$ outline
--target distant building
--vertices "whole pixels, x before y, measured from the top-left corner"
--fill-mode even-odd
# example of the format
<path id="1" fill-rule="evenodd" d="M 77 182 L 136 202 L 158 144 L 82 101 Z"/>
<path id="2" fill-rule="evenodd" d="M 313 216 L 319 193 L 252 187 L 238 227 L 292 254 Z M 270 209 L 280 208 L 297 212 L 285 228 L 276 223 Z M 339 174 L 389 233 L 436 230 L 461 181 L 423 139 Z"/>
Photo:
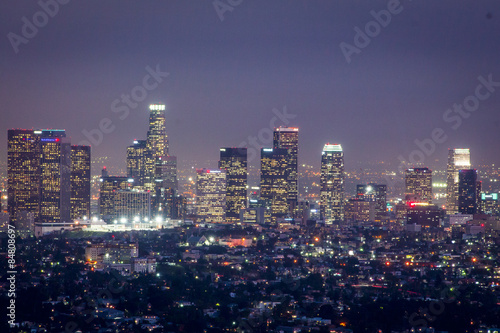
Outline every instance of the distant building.
<path id="1" fill-rule="evenodd" d="M 158 158 L 169 156 L 168 138 L 166 132 L 165 105 L 159 104 L 153 104 L 149 106 L 150 113 L 149 122 L 149 129 L 147 133 L 146 148 L 144 160 L 144 187 L 149 190 L 154 190 L 155 186 L 155 172 Z"/>
<path id="2" fill-rule="evenodd" d="M 16 228 L 19 236 L 24 239 L 29 237 L 35 235 L 35 214 L 31 212 L 25 211 L 21 211 L 17 213 L 17 216 L 15 226 Z"/>
<path id="3" fill-rule="evenodd" d="M 225 222 L 226 212 L 226 172 L 222 170 L 198 169 L 197 171 L 196 188 L 196 213 L 198 220 L 206 222 Z"/>
<path id="4" fill-rule="evenodd" d="M 477 170 L 473 169 L 466 169 L 462 170 L 459 170 L 459 188 L 458 209 L 460 213 L 465 214 L 477 214 L 477 205 L 478 201 L 477 197 L 478 191 Z"/>
<path id="5" fill-rule="evenodd" d="M 497 216 L 500 215 L 500 205 L 499 194 L 497 193 L 484 193 L 484 192 L 480 194 L 479 207 L 480 205 L 480 211 L 485 214 L 493 215 Z"/>
<path id="6" fill-rule="evenodd" d="M 311 218 L 311 206 L 309 202 L 305 201 L 299 201 L 293 213 L 293 215 L 294 219 L 299 221 L 302 223 L 301 224 L 305 225 L 307 221 Z"/>
<path id="7" fill-rule="evenodd" d="M 40 162 L 41 176 L 40 201 L 40 222 L 49 223 L 68 222 L 72 219 L 70 217 L 71 199 L 71 146 L 69 138 L 67 138 L 64 130 L 46 129 L 48 130 L 41 130 L 40 146 L 41 144 L 41 158 Z"/>
<path id="8" fill-rule="evenodd" d="M 298 174 L 299 176 L 298 167 L 298 153 L 299 133 L 299 129 L 295 127 L 278 127 L 280 128 L 275 128 L 273 136 L 273 149 L 288 149 L 286 160 L 286 171 L 287 193 L 287 204 L 290 214 L 292 214 L 298 201 Z"/>
<path id="9" fill-rule="evenodd" d="M 117 218 L 116 213 L 115 207 L 116 196 L 119 190 L 131 189 L 134 180 L 127 177 L 109 176 L 105 168 L 104 167 L 101 179 L 100 180 L 101 184 L 100 188 L 99 205 L 99 212 L 101 219 L 108 222 L 113 219 Z"/>
<path id="10" fill-rule="evenodd" d="M 71 207 L 71 220 L 87 217 L 90 218 L 90 194 L 91 166 L 91 146 L 83 146 L 73 145 L 71 148 L 71 201 L 70 199 Z"/>
<path id="11" fill-rule="evenodd" d="M 177 208 L 175 206 L 177 202 L 176 199 L 179 196 L 178 191 L 177 166 L 177 160 L 176 156 L 164 156 L 159 158 L 156 160 L 155 181 L 155 190 L 154 192 L 155 196 L 152 203 L 154 214 L 169 218 L 175 218 L 176 214 L 175 212 Z"/>
<path id="12" fill-rule="evenodd" d="M 366 185 L 357 185 L 357 198 L 361 200 L 371 201 L 375 202 L 375 214 L 374 218 L 377 220 L 381 220 L 386 216 L 387 208 L 387 185 L 370 183 Z"/>
<path id="13" fill-rule="evenodd" d="M 432 187 L 432 171 L 427 168 L 410 168 L 405 171 L 405 181 L 406 193 L 412 193 L 416 195 L 420 198 L 418 202 L 423 202 L 432 203 L 433 196 Z"/>
<path id="14" fill-rule="evenodd" d="M 145 179 L 145 161 L 147 150 L 147 140 L 134 140 L 133 145 L 127 147 L 127 174 L 128 178 L 134 179 L 134 186 L 143 186 Z"/>
<path id="15" fill-rule="evenodd" d="M 132 272 L 139 273 L 145 273 L 152 274 L 156 273 L 156 267 L 157 263 L 155 258 L 132 258 L 131 262 L 132 264 Z"/>
<path id="16" fill-rule="evenodd" d="M 235 222 L 240 220 L 240 210 L 246 208 L 247 198 L 247 148 L 220 148 L 220 155 L 219 168 L 226 171 L 226 182 L 227 186 L 226 199 L 226 219 L 231 222 Z"/>
<path id="17" fill-rule="evenodd" d="M 455 214 L 459 212 L 458 206 L 459 188 L 459 170 L 464 169 L 471 169 L 470 154 L 470 149 L 456 149 L 450 149 L 448 152 L 447 179 L 447 200 L 446 209 L 448 214 Z"/>
<path id="18" fill-rule="evenodd" d="M 376 202 L 368 199 L 351 198 L 346 202 L 345 209 L 345 220 L 354 222 L 359 221 L 374 221 L 375 217 L 375 210 Z"/>
<path id="19" fill-rule="evenodd" d="M 281 148 L 261 148 L 261 167 L 260 190 L 260 198 L 266 202 L 266 207 L 268 207 L 270 211 L 270 220 L 265 222 L 276 222 L 277 219 L 285 217 L 289 215 L 289 206 L 288 208 L 289 197 L 288 193 L 289 187 L 287 182 L 289 169 L 288 164 L 290 160 L 290 156 L 291 152 L 287 149 Z"/>
<path id="20" fill-rule="evenodd" d="M 415 224 L 420 225 L 424 227 L 438 227 L 443 216 L 442 210 L 436 205 L 425 203 L 417 203 L 413 202 L 409 204 L 407 211 L 407 225 Z"/>
<path id="21" fill-rule="evenodd" d="M 16 222 L 20 212 L 24 211 L 33 214 L 33 219 L 38 220 L 40 215 L 40 190 L 41 186 L 40 151 L 40 138 L 41 131 L 28 130 L 20 129 L 10 129 L 8 132 L 8 151 L 7 170 L 8 178 L 7 191 L 8 199 L 7 208 L 10 215 L 11 222 Z"/>
<path id="22" fill-rule="evenodd" d="M 331 223 L 334 221 L 339 221 L 344 219 L 344 183 L 345 179 L 344 170 L 344 156 L 341 144 L 325 144 L 322 152 L 321 165 L 320 197 L 321 203 L 320 209 L 321 211 L 321 218 L 327 223 Z"/>
<path id="23" fill-rule="evenodd" d="M 151 193 L 148 191 L 144 191 L 124 189 L 120 189 L 115 192 L 114 212 L 112 215 L 119 220 L 123 219 L 127 222 L 131 222 L 136 220 L 141 221 L 146 220 L 151 220 Z"/>
<path id="24" fill-rule="evenodd" d="M 243 223 L 249 223 L 264 224 L 265 222 L 265 209 L 264 205 L 259 207 L 253 207 L 245 208 L 240 210 L 240 222 Z"/>

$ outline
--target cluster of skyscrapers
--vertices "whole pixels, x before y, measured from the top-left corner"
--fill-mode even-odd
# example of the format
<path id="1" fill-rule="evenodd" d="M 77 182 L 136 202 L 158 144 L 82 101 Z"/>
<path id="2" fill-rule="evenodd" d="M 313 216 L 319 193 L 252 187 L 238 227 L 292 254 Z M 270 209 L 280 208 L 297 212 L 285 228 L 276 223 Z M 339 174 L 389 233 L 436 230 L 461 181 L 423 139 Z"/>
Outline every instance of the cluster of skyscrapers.
<path id="1" fill-rule="evenodd" d="M 99 213 L 101 218 L 107 222 L 131 222 L 135 220 L 146 221 L 153 217 L 170 218 L 176 219 L 184 216 L 184 199 L 178 194 L 177 171 L 177 158 L 169 154 L 168 138 L 166 132 L 165 105 L 159 104 L 149 105 L 149 126 L 145 140 L 134 140 L 133 145 L 127 147 L 126 154 L 127 176 L 110 176 L 105 167 L 102 172 L 99 201 Z"/>
<path id="2" fill-rule="evenodd" d="M 10 129 L 8 133 L 8 211 L 11 221 L 21 224 L 32 224 L 33 222 L 54 223 L 68 222 L 74 219 L 90 216 L 90 171 L 91 157 L 90 146 L 72 145 L 64 130 L 48 129 L 37 130 L 17 129 Z"/>
<path id="3" fill-rule="evenodd" d="M 260 186 L 252 188 L 249 196 L 247 153 L 246 147 L 222 147 L 217 169 L 198 169 L 196 175 L 196 192 L 193 212 L 187 212 L 187 200 L 179 193 L 177 175 L 177 158 L 170 154 L 166 131 L 165 104 L 149 105 L 149 127 L 145 139 L 135 140 L 126 150 L 127 176 L 110 176 L 105 167 L 102 171 L 98 206 L 100 218 L 109 223 L 122 223 L 155 219 L 183 219 L 192 217 L 205 222 L 236 223 L 241 222 L 270 223 L 290 219 L 309 219 L 314 203 L 299 201 L 298 171 L 299 129 L 295 127 L 279 127 L 274 130 L 272 147 L 262 148 L 260 158 Z M 8 211 L 12 222 L 31 221 L 47 223 L 60 223 L 90 217 L 90 146 L 72 145 L 64 130 L 32 130 L 10 129 L 8 133 Z M 324 144 L 321 156 L 319 218 L 328 224 L 336 221 L 381 220 L 387 216 L 387 185 L 373 183 L 357 185 L 355 197 L 346 198 L 345 190 L 344 153 L 341 144 Z M 477 212 L 481 195 L 481 183 L 477 179 L 477 171 L 471 168 L 469 149 L 449 149 L 447 172 L 447 214 L 473 214 Z M 405 171 L 405 199 L 400 210 L 408 214 L 409 210 L 417 213 L 416 220 L 422 215 L 440 214 L 443 209 L 433 204 L 432 170 L 424 167 L 410 168 Z M 436 221 L 432 216 L 430 225 Z"/>

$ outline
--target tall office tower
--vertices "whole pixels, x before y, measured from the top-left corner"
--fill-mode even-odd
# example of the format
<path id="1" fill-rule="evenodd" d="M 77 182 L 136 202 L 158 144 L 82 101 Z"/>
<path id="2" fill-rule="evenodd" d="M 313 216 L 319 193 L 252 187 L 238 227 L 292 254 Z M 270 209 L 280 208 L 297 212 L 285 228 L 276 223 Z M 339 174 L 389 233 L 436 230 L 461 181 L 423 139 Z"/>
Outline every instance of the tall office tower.
<path id="1" fill-rule="evenodd" d="M 225 222 L 226 212 L 226 172 L 222 170 L 197 169 L 196 190 L 196 213 L 198 220 L 206 222 Z"/>
<path id="2" fill-rule="evenodd" d="M 47 129 L 42 131 L 40 140 L 41 152 L 41 159 L 40 163 L 41 173 L 40 210 L 40 221 L 46 223 L 69 222 L 70 218 L 71 204 L 70 200 L 71 194 L 71 146 L 69 138 L 67 138 L 64 130 Z"/>
<path id="3" fill-rule="evenodd" d="M 377 220 L 381 220 L 382 218 L 386 216 L 387 208 L 387 185 L 370 183 L 366 185 L 357 185 L 357 199 L 362 200 L 375 202 L 374 210 L 375 214 L 374 218 Z"/>
<path id="4" fill-rule="evenodd" d="M 91 158 L 91 146 L 72 145 L 71 148 L 71 219 L 74 219 L 86 217 L 90 217 L 90 202 Z"/>
<path id="5" fill-rule="evenodd" d="M 231 222 L 236 222 L 240 220 L 240 210 L 246 208 L 247 198 L 247 148 L 220 148 L 220 155 L 219 168 L 226 171 L 227 194 L 226 195 L 226 219 Z"/>
<path id="6" fill-rule="evenodd" d="M 119 190 L 123 190 L 130 189 L 133 183 L 133 179 L 126 177 L 109 176 L 106 168 L 104 168 L 100 180 L 101 184 L 100 188 L 99 205 L 99 213 L 101 218 L 107 222 L 111 221 L 113 219 L 117 218 L 116 214 L 115 205 L 116 197 Z"/>
<path id="7" fill-rule="evenodd" d="M 345 177 L 344 172 L 344 156 L 341 144 L 326 144 L 323 149 L 322 153 L 321 166 L 320 197 L 321 203 L 320 210 L 322 219 L 327 223 L 331 223 L 334 221 L 339 221 L 344 219 L 344 181 Z"/>
<path id="8" fill-rule="evenodd" d="M 149 106 L 150 111 L 149 124 L 149 129 L 147 135 L 147 142 L 149 147 L 153 152 L 155 158 L 168 155 L 168 140 L 166 130 L 165 105 L 154 104 Z"/>
<path id="9" fill-rule="evenodd" d="M 459 171 L 459 188 L 458 209 L 460 213 L 465 214 L 476 214 L 477 212 L 477 170 L 473 169 L 464 169 Z"/>
<path id="10" fill-rule="evenodd" d="M 38 221 L 39 217 L 40 197 L 40 180 L 41 176 L 40 169 L 40 131 L 17 129 L 10 129 L 8 132 L 8 161 L 7 165 L 8 181 L 8 200 L 7 207 L 11 222 L 16 223 L 19 214 L 22 212 L 32 213 L 35 220 Z"/>
<path id="11" fill-rule="evenodd" d="M 470 154 L 470 149 L 456 149 L 449 149 L 448 154 L 447 177 L 447 202 L 446 206 L 447 214 L 454 214 L 458 213 L 458 201 L 459 191 L 458 187 L 459 179 L 459 170 L 464 169 L 471 169 Z"/>
<path id="12" fill-rule="evenodd" d="M 154 190 L 155 186 L 155 177 L 156 163 L 159 158 L 164 156 L 168 156 L 168 141 L 165 124 L 166 124 L 165 111 L 165 105 L 153 104 L 149 106 L 150 113 L 149 122 L 149 128 L 147 133 L 146 148 L 144 155 L 144 176 L 143 186 L 149 190 Z"/>
<path id="13" fill-rule="evenodd" d="M 280 148 L 261 148 L 261 170 L 260 193 L 260 198 L 265 201 L 266 209 L 271 215 L 266 214 L 266 222 L 275 222 L 280 218 L 286 217 L 289 213 L 288 198 L 289 200 L 288 171 L 290 170 L 288 164 L 291 154 L 290 149 Z"/>
<path id="14" fill-rule="evenodd" d="M 427 168 L 413 168 L 405 170 L 405 185 L 407 194 L 415 194 L 420 198 L 419 201 L 422 202 L 432 203 L 433 196 L 432 191 L 432 171 Z"/>
<path id="15" fill-rule="evenodd" d="M 178 194 L 177 165 L 177 158 L 174 156 L 163 156 L 165 157 L 160 157 L 156 160 L 155 179 L 155 195 L 153 205 L 153 209 L 154 213 L 169 218 L 174 218 L 174 210 L 175 198 Z"/>
<path id="16" fill-rule="evenodd" d="M 287 168 L 286 173 L 288 190 L 287 188 L 287 200 L 288 208 L 290 212 L 294 211 L 298 201 L 298 141 L 299 129 L 294 127 L 279 127 L 274 130 L 273 141 L 273 148 L 289 149 L 289 154 L 287 158 Z"/>
<path id="17" fill-rule="evenodd" d="M 145 155 L 147 147 L 147 140 L 134 140 L 133 145 L 127 147 L 127 176 L 134 179 L 134 185 L 138 186 L 142 186 L 144 184 L 145 170 Z"/>

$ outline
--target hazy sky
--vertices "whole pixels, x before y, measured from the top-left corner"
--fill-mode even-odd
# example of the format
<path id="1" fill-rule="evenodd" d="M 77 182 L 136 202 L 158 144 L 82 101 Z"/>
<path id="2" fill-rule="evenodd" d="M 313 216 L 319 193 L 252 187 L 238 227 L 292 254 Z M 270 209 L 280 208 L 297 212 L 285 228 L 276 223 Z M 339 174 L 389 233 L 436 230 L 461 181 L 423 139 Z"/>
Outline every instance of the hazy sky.
<path id="1" fill-rule="evenodd" d="M 471 147 L 473 162 L 500 163 L 500 83 L 481 87 L 479 77 L 500 82 L 500 1 L 401 1 L 398 6 L 392 1 L 365 1 L 219 0 L 219 14 L 212 1 L 142 1 L 112 0 L 62 1 L 56 14 L 53 4 L 47 7 L 53 17 L 42 13 L 42 6 L 35 1 L 8 1 L 0 3 L 0 89 L 1 111 L 0 161 L 6 162 L 7 128 L 65 128 L 75 144 L 87 140 L 84 134 L 107 122 L 101 143 L 91 145 L 93 156 L 108 156 L 110 167 L 125 166 L 125 148 L 136 138 L 146 138 L 149 103 L 165 103 L 167 108 L 167 129 L 172 154 L 177 155 L 180 162 L 190 160 L 218 160 L 219 147 L 239 145 L 254 136 L 258 146 L 269 146 L 268 135 L 274 109 L 296 115 L 287 125 L 300 127 L 299 163 L 318 164 L 324 143 L 342 143 L 348 168 L 358 162 L 384 161 L 397 164 L 399 154 L 407 159 L 417 147 L 413 141 L 429 139 L 434 128 L 442 128 L 441 138 L 447 136 L 423 162 L 430 167 L 444 167 L 448 147 Z M 143 100 L 131 105 L 126 112 L 120 96 L 132 94 Z M 456 104 L 463 104 L 475 112 L 445 113 Z M 157 68 L 163 73 L 156 79 L 144 77 Z M 355 26 L 364 32 L 368 28 L 368 40 L 356 35 Z M 372 12 L 381 12 L 379 18 L 385 26 L 375 22 Z M 340 44 L 351 51 L 349 64 Z M 33 21 L 39 26 L 36 31 L 29 30 Z M 285 124 L 278 119 L 276 125 Z"/>

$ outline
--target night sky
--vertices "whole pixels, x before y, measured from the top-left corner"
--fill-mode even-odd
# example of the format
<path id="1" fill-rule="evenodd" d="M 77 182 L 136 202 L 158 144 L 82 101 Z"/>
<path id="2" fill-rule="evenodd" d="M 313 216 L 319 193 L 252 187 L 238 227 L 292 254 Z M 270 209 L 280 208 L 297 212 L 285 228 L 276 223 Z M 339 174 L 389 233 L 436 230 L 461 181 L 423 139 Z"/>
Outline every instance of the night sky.
<path id="1" fill-rule="evenodd" d="M 32 36 L 17 46 L 17 54 L 9 38 L 9 32 L 23 38 L 23 18 L 43 20 L 37 1 L 7 0 L 0 3 L 0 88 L 1 112 L 0 161 L 5 164 L 7 153 L 7 128 L 64 128 L 75 144 L 87 140 L 82 132 L 98 128 L 102 119 L 109 119 L 112 132 L 103 134 L 102 143 L 92 145 L 93 157 L 108 156 L 110 168 L 125 167 L 125 147 L 146 136 L 149 103 L 165 103 L 167 108 L 167 128 L 171 154 L 177 155 L 181 166 L 196 160 L 199 166 L 214 167 L 221 147 L 238 145 L 255 136 L 259 146 L 269 146 L 268 132 L 274 109 L 297 115 L 287 125 L 300 127 L 299 162 L 319 166 L 322 147 L 326 142 L 343 144 L 347 169 L 381 161 L 397 166 L 399 154 L 407 160 L 416 147 L 414 140 L 429 139 L 434 128 L 442 128 L 447 139 L 425 158 L 424 164 L 433 168 L 445 168 L 448 147 L 471 147 L 472 162 L 500 163 L 500 85 L 455 129 L 456 122 L 442 120 L 446 110 L 474 95 L 481 76 L 500 83 L 500 1 L 402 1 L 387 25 L 372 33 L 369 44 L 352 54 L 349 64 L 340 47 L 342 42 L 355 46 L 355 26 L 365 31 L 365 25 L 375 19 L 370 12 L 385 10 L 392 1 L 362 1 L 220 0 L 224 4 L 233 3 L 220 19 L 212 1 L 147 1 L 107 0 L 69 1 Z M 147 67 L 170 73 L 128 113 L 112 111 L 113 103 L 134 90 L 148 73 Z M 259 165 L 257 158 L 250 164 Z"/>

